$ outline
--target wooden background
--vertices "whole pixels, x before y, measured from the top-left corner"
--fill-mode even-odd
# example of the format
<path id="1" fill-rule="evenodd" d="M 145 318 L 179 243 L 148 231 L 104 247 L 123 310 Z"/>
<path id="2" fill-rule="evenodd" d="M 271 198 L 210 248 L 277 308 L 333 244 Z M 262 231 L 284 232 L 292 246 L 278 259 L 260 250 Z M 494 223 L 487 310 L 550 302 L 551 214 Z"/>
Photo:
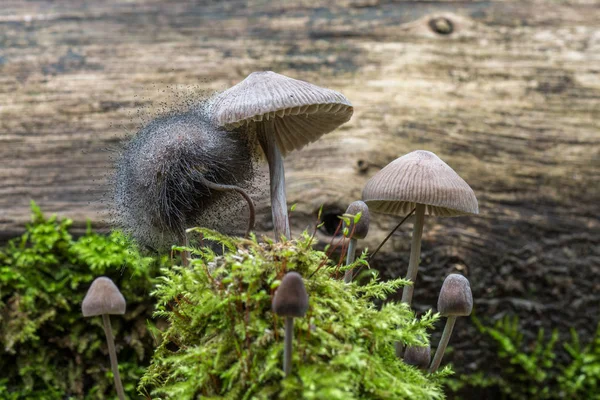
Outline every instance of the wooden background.
<path id="1" fill-rule="evenodd" d="M 444 275 L 457 271 L 468 276 L 473 285 L 477 312 L 496 319 L 507 313 L 518 313 L 531 333 L 539 326 L 557 327 L 563 331 L 572 325 L 585 335 L 593 331 L 599 319 L 600 225 L 600 6 L 594 1 L 439 1 L 423 2 L 372 0 L 318 1 L 181 1 L 131 0 L 127 2 L 33 1 L 3 0 L 0 9 L 0 234 L 3 241 L 20 233 L 29 218 L 29 203 L 32 198 L 47 212 L 71 217 L 80 232 L 87 218 L 106 229 L 106 204 L 101 201 L 112 166 L 111 150 L 153 116 L 209 91 L 226 89 L 256 70 L 271 70 L 338 90 L 351 99 L 356 111 L 350 123 L 286 159 L 288 203 L 299 203 L 290 220 L 295 233 L 313 224 L 318 208 L 324 203 L 326 218 L 333 218 L 359 197 L 367 179 L 393 159 L 418 148 L 436 152 L 472 186 L 480 202 L 480 217 L 428 220 L 424 235 L 422 270 L 414 299 L 420 311 L 433 306 Z M 410 234 L 405 226 L 373 263 L 386 277 L 405 274 Z M 481 358 L 466 341 L 474 334 L 471 324 L 459 322 L 455 346 L 465 351 L 454 358 L 459 365 Z M 397 221 L 378 214 L 365 245 L 373 247 Z M 267 233 L 271 214 L 263 201 L 258 225 Z M 330 239 L 326 230 L 319 235 L 325 242 Z"/>

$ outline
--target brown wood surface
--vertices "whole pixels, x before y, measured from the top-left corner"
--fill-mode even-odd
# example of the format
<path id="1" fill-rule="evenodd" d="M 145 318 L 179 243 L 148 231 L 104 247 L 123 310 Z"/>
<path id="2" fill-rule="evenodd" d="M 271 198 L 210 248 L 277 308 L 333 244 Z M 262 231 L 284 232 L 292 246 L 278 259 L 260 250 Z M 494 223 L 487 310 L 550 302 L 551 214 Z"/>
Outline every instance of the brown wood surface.
<path id="1" fill-rule="evenodd" d="M 269 69 L 341 91 L 355 104 L 355 114 L 348 124 L 286 159 L 288 204 L 299 204 L 290 217 L 294 234 L 312 224 L 322 203 L 328 216 L 343 211 L 350 202 L 360 198 L 364 182 L 380 168 L 397 157 L 418 148 L 433 151 L 457 171 L 473 188 L 480 202 L 480 217 L 426 220 L 421 281 L 431 283 L 415 290 L 415 302 L 425 308 L 432 306 L 443 276 L 456 270 L 468 275 L 473 283 L 477 306 L 490 312 L 512 308 L 525 314 L 535 311 L 548 323 L 567 312 L 581 315 L 576 325 L 587 330 L 597 323 L 600 262 L 600 7 L 597 2 L 529 1 L 444 1 L 420 2 L 372 0 L 320 1 L 179 1 L 137 0 L 125 2 L 31 1 L 3 0 L 0 14 L 0 233 L 5 238 L 18 234 L 29 217 L 29 202 L 32 198 L 46 211 L 74 218 L 80 230 L 86 218 L 103 227 L 107 207 L 101 200 L 112 165 L 110 149 L 152 116 L 203 92 L 228 88 L 253 71 Z M 378 267 L 390 275 L 405 274 L 410 231 L 405 227 L 383 251 Z M 398 220 L 377 214 L 366 242 L 358 245 L 373 247 Z M 263 230 L 268 231 L 270 211 L 263 207 L 258 219 Z"/>

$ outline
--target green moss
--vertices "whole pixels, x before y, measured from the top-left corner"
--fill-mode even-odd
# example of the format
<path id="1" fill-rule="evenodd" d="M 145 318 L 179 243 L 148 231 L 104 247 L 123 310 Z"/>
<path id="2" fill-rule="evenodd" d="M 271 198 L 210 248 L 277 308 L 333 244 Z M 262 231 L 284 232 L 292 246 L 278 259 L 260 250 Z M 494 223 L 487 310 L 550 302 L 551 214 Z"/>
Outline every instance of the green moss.
<path id="1" fill-rule="evenodd" d="M 583 346 L 575 330 L 571 330 L 570 342 L 561 337 L 556 329 L 547 336 L 542 328 L 538 332 L 537 339 L 531 342 L 524 340 L 517 316 L 507 316 L 490 326 L 486 326 L 473 316 L 472 319 L 482 335 L 482 340 L 490 341 L 496 346 L 497 356 L 494 370 L 472 374 L 462 374 L 445 382 L 451 391 L 462 393 L 492 393 L 505 399 L 516 400 L 543 399 L 579 399 L 600 400 L 600 324 L 589 343 Z M 561 343 L 570 357 L 556 357 L 556 343 Z"/>
<path id="2" fill-rule="evenodd" d="M 82 299 L 94 278 L 103 275 L 110 277 L 120 288 L 128 302 L 127 314 L 113 318 L 121 376 L 128 396 L 133 399 L 145 394 L 154 398 L 188 399 L 201 397 L 205 399 L 442 399 L 441 380 L 450 370 L 429 376 L 398 360 L 394 354 L 394 342 L 399 340 L 422 345 L 417 338 L 424 338 L 438 316 L 429 313 L 417 320 L 407 306 L 394 303 L 374 306 L 407 282 L 400 280 L 380 282 L 373 270 L 367 270 L 360 284 L 345 285 L 339 278 L 344 274 L 323 253 L 312 249 L 309 235 L 284 243 L 259 243 L 255 240 L 233 239 L 199 228 L 205 239 L 222 244 L 224 255 L 218 255 L 207 248 L 191 249 L 195 257 L 190 268 L 169 267 L 166 258 L 156 259 L 142 256 L 124 236 L 116 232 L 103 236 L 89 231 L 77 240 L 69 234 L 70 220 L 44 217 L 39 209 L 33 204 L 33 220 L 22 237 L 10 241 L 0 252 L 0 399 L 98 399 L 115 397 L 101 318 L 83 318 L 80 309 Z M 311 306 L 305 318 L 296 319 L 293 374 L 285 379 L 282 371 L 283 321 L 270 311 L 272 295 L 284 273 L 293 269 L 304 276 Z M 367 266 L 364 253 L 355 264 Z"/>
<path id="3" fill-rule="evenodd" d="M 195 257 L 190 268 L 177 267 L 165 269 L 153 294 L 158 300 L 156 316 L 170 321 L 149 368 L 140 383 L 140 391 L 155 398 L 190 399 L 194 398 L 213 399 L 443 399 L 438 380 L 450 370 L 430 377 L 399 360 L 394 353 L 394 342 L 400 340 L 413 344 L 422 344 L 418 338 L 427 338 L 426 329 L 431 328 L 437 317 L 429 313 L 417 320 L 407 305 L 389 302 L 378 308 L 374 306 L 373 299 L 383 299 L 407 282 L 400 279 L 381 283 L 373 271 L 367 283 L 346 285 L 334 276 L 343 274 L 322 253 L 311 248 L 311 238 L 306 234 L 290 242 L 259 244 L 256 240 L 232 239 L 207 230 L 197 229 L 204 237 L 222 243 L 224 255 L 218 255 L 205 248 L 191 250 Z M 271 298 L 284 273 L 292 269 L 304 276 L 311 305 L 306 317 L 295 320 L 293 373 L 286 379 L 282 371 L 283 321 L 271 312 Z M 355 264 L 366 264 L 364 253 Z"/>
<path id="4" fill-rule="evenodd" d="M 148 332 L 146 324 L 152 313 L 151 297 L 152 279 L 158 272 L 161 263 L 151 258 L 141 256 L 121 234 L 115 232 L 107 236 L 95 234 L 90 230 L 83 236 L 75 241 L 69 233 L 70 219 L 44 218 L 38 207 L 33 204 L 33 220 L 22 236 L 9 242 L 0 252 L 0 399 L 35 399 L 98 398 L 112 397 L 114 391 L 101 318 L 84 319 L 81 314 L 81 301 L 93 279 L 101 275 L 109 276 L 120 288 L 128 302 L 127 314 L 112 319 L 115 332 L 121 373 L 127 393 L 135 397 L 137 382 L 149 360 L 156 343 Z"/>

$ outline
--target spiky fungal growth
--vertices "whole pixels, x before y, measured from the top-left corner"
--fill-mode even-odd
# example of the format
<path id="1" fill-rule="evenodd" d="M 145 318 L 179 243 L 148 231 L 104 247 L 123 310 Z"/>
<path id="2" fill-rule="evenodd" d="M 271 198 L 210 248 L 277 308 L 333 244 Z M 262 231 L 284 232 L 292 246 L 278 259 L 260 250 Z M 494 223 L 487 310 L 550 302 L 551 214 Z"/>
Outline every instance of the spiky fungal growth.
<path id="1" fill-rule="evenodd" d="M 240 132 L 218 128 L 209 122 L 200 109 L 157 118 L 142 129 L 125 147 L 117 164 L 117 169 L 114 179 L 114 212 L 117 225 L 133 236 L 139 243 L 156 250 L 163 250 L 174 244 L 183 244 L 185 229 L 199 223 L 204 210 L 222 197 L 222 191 L 209 189 L 210 184 L 228 185 L 238 185 L 250 180 L 253 174 L 251 152 L 247 139 L 241 137 Z M 203 221 L 202 225 L 210 227 L 212 221 Z"/>
<path id="2" fill-rule="evenodd" d="M 440 399 L 444 398 L 438 378 L 445 373 L 429 376 L 395 357 L 394 341 L 402 341 L 412 345 L 425 345 L 421 340 L 437 318 L 429 312 L 417 320 L 407 304 L 387 302 L 380 308 L 374 306 L 373 299 L 384 299 L 407 282 L 404 278 L 381 283 L 374 272 L 372 280 L 364 285 L 348 285 L 334 278 L 337 267 L 327 262 L 325 254 L 311 248 L 311 238 L 305 233 L 298 239 L 277 243 L 260 244 L 254 239 L 232 239 L 205 229 L 197 229 L 206 239 L 220 241 L 226 250 L 220 257 L 208 249 L 197 249 L 189 268 L 177 267 L 166 269 L 153 294 L 158 302 L 156 316 L 168 318 L 170 325 L 161 336 L 161 342 L 139 388 L 149 398 L 191 399 L 200 398 L 262 399 Z M 295 271 L 302 276 L 310 303 L 306 316 L 296 319 L 292 374 L 285 378 L 280 359 L 283 349 L 284 321 L 272 311 L 272 299 L 279 282 L 288 271 Z M 363 256 L 356 261 L 361 265 L 367 264 Z"/>

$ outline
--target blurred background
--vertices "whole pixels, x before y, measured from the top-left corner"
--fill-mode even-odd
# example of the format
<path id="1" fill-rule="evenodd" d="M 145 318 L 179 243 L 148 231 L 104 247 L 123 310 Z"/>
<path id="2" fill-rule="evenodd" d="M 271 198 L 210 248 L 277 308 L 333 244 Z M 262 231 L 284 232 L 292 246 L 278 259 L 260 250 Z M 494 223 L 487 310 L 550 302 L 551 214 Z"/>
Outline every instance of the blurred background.
<path id="1" fill-rule="evenodd" d="M 468 276 L 473 290 L 476 319 L 459 318 L 446 362 L 451 362 L 457 372 L 448 394 L 464 398 L 553 398 L 528 389 L 548 384 L 577 358 L 563 346 L 575 331 L 583 347 L 595 338 L 599 343 L 589 363 L 600 380 L 600 338 L 594 335 L 600 318 L 600 28 L 600 4 L 594 1 L 395 1 L 391 0 L 289 1 L 130 1 L 3 0 L 0 9 L 0 242 L 21 234 L 30 218 L 30 199 L 45 211 L 74 219 L 73 233 L 83 233 L 88 219 L 95 228 L 110 230 L 106 199 L 114 157 L 124 140 L 157 115 L 202 99 L 209 93 L 232 86 L 254 71 L 270 70 L 340 91 L 355 105 L 352 121 L 285 159 L 288 203 L 298 205 L 290 217 L 294 235 L 314 225 L 321 204 L 325 224 L 318 235 L 324 245 L 332 239 L 339 216 L 353 200 L 360 199 L 364 183 L 381 168 L 399 156 L 418 149 L 433 151 L 471 185 L 480 203 L 479 217 L 429 218 L 424 229 L 423 256 L 413 304 L 419 313 L 434 308 L 443 278 L 451 272 Z M 412 226 L 403 226 L 371 263 L 386 278 L 405 275 Z M 361 246 L 374 248 L 399 220 L 383 215 L 372 215 L 373 226 Z M 266 233 L 272 228 L 267 198 L 260 203 L 259 231 Z M 558 339 L 547 358 L 535 349 L 551 341 L 553 330 Z M 551 364 L 543 377 L 537 373 L 549 359 Z M 440 325 L 431 342 L 439 339 Z"/>

